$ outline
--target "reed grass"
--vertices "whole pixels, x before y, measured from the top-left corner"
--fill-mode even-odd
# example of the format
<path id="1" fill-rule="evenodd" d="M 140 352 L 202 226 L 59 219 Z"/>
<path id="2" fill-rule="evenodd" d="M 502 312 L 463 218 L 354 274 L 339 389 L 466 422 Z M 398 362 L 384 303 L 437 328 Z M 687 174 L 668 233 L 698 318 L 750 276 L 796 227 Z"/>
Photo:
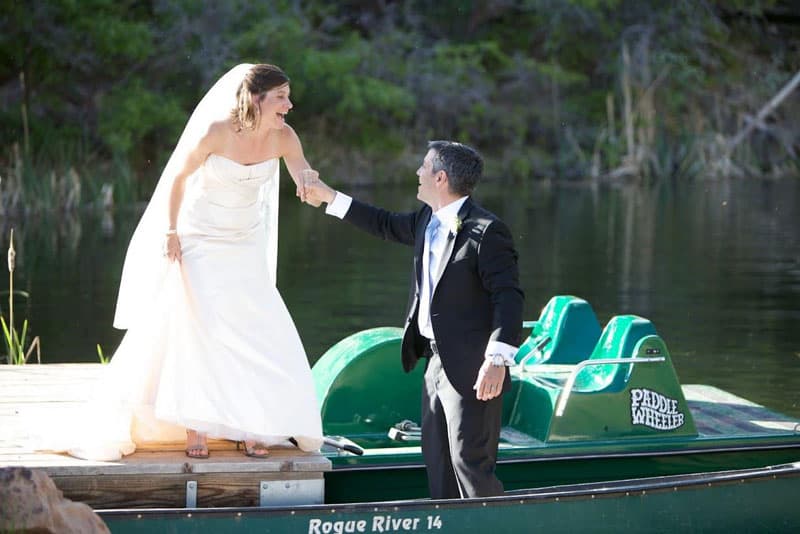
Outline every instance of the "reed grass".
<path id="1" fill-rule="evenodd" d="M 41 363 L 40 340 L 38 336 L 34 337 L 26 348 L 28 332 L 28 319 L 23 320 L 22 330 L 18 332 L 15 326 L 14 307 L 14 300 L 15 294 L 28 294 L 23 292 L 14 292 L 14 273 L 16 262 L 16 252 L 14 246 L 14 233 L 13 228 L 10 233 L 10 242 L 7 257 L 9 274 L 8 309 L 9 318 L 8 322 L 0 314 L 0 323 L 7 352 L 7 364 L 21 365 L 27 363 L 32 354 L 36 350 L 37 363 Z"/>
<path id="2" fill-rule="evenodd" d="M 92 208 L 111 211 L 116 203 L 136 202 L 136 175 L 128 166 L 119 160 L 101 161 L 79 147 L 73 148 L 50 149 L 49 154 L 40 154 L 36 157 L 30 156 L 18 141 L 0 151 L 0 216 L 9 217 L 55 212 L 70 213 L 83 209 Z"/>
<path id="3" fill-rule="evenodd" d="M 110 358 L 105 356 L 103 352 L 102 348 L 100 344 L 96 344 L 96 347 L 98 358 L 101 364 L 107 364 L 110 362 Z"/>

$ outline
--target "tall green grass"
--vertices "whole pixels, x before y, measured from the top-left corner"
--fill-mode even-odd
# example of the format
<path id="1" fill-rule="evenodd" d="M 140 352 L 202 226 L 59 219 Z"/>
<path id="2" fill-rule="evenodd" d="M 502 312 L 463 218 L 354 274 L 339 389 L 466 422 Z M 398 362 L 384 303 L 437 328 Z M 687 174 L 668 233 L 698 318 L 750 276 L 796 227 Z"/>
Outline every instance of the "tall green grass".
<path id="1" fill-rule="evenodd" d="M 16 295 L 28 297 L 27 293 L 14 291 L 14 273 L 16 262 L 16 252 L 14 248 L 14 237 L 12 228 L 10 235 L 10 242 L 7 255 L 9 275 L 8 308 L 9 322 L 0 314 L 0 324 L 2 328 L 3 340 L 6 347 L 7 363 L 19 365 L 27 363 L 35 349 L 38 364 L 41 363 L 40 344 L 39 336 L 34 337 L 28 344 L 28 319 L 23 320 L 21 331 L 17 331 L 15 324 L 14 309 L 14 299 Z"/>

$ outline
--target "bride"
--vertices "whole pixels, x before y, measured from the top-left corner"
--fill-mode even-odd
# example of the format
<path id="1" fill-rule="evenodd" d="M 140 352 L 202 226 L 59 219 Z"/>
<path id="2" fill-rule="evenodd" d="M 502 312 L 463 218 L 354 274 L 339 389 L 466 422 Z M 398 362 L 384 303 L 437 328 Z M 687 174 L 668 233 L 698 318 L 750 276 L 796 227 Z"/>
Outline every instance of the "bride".
<path id="1" fill-rule="evenodd" d="M 276 265 L 279 161 L 282 157 L 297 187 L 297 195 L 304 201 L 303 175 L 317 176 L 305 159 L 299 138 L 285 120 L 291 108 L 289 78 L 273 64 L 239 65 L 219 79 L 195 109 L 166 167 L 130 243 L 123 270 L 114 326 L 128 330 L 94 393 L 92 406 L 95 411 L 83 432 L 82 446 L 70 449 L 70 455 L 93 459 L 113 459 L 133 452 L 137 444 L 170 442 L 186 439 L 186 455 L 192 458 L 208 458 L 208 437 L 241 441 L 248 456 L 265 457 L 269 446 L 293 438 L 302 450 L 317 450 L 323 442 L 320 415 L 308 361 L 296 328 L 275 285 Z"/>

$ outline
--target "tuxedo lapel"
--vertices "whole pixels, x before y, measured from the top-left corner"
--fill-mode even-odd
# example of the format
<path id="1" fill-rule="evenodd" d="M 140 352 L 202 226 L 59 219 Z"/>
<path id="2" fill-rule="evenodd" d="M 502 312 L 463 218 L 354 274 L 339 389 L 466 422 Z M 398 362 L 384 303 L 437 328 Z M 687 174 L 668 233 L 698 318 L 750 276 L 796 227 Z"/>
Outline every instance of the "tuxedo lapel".
<path id="1" fill-rule="evenodd" d="M 450 228 L 442 258 L 438 265 L 433 282 L 433 293 L 447 266 L 451 261 L 457 237 L 460 230 L 461 224 L 466 218 L 472 206 L 472 201 L 470 196 L 464 202 L 459 210 L 457 217 L 459 222 L 458 224 L 448 225 Z"/>
<path id="2" fill-rule="evenodd" d="M 435 293 L 435 289 L 443 273 L 450 261 L 454 249 L 455 237 L 456 237 L 452 232 L 448 235 L 445 248 L 442 255 L 442 259 L 437 266 L 437 270 L 434 276 L 433 285 L 433 290 Z"/>

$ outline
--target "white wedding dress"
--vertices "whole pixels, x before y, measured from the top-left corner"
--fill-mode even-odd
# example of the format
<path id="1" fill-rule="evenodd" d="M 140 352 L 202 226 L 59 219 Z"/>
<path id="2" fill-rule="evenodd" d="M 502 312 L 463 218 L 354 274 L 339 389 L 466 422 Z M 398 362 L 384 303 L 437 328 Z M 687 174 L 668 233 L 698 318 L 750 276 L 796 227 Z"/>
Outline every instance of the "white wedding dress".
<path id="1" fill-rule="evenodd" d="M 112 460 L 134 451 L 136 445 L 186 441 L 186 428 L 208 433 L 209 437 L 236 440 L 253 439 L 273 445 L 294 437 L 302 450 L 316 450 L 323 444 L 319 407 L 308 361 L 293 321 L 275 285 L 273 258 L 276 250 L 277 217 L 277 206 L 270 203 L 278 186 L 279 162 L 278 158 L 246 166 L 212 153 L 189 181 L 180 212 L 177 226 L 183 261 L 172 263 L 160 256 L 162 274 L 157 289 L 149 294 L 147 311 L 126 319 L 128 330 L 92 396 L 89 413 L 79 427 L 80 445 L 70 447 L 70 454 L 87 459 Z"/>

